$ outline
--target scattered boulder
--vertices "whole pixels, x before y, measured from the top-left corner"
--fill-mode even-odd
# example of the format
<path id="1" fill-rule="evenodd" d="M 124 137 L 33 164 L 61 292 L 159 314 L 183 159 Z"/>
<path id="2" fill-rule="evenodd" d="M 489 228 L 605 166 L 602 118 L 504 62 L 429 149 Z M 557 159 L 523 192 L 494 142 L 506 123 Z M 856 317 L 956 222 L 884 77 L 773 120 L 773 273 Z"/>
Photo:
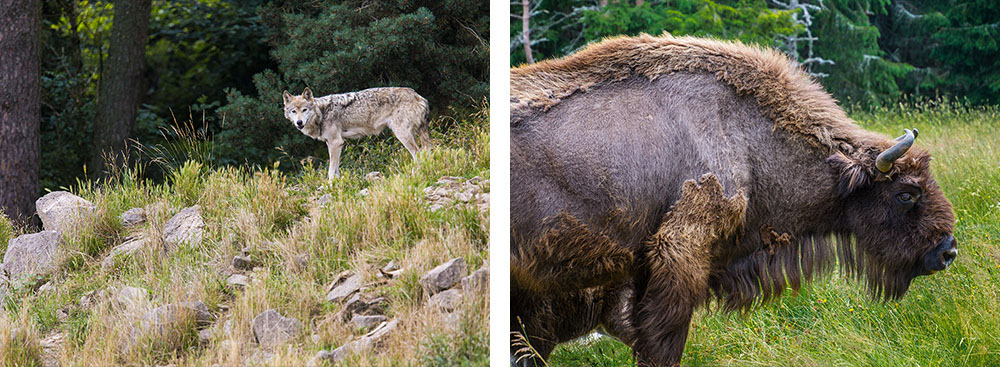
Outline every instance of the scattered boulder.
<path id="1" fill-rule="evenodd" d="M 248 255 L 238 255 L 233 257 L 232 264 L 233 268 L 240 270 L 250 270 L 253 268 L 254 264 Z"/>
<path id="2" fill-rule="evenodd" d="M 339 318 L 344 322 L 351 322 L 354 316 L 358 315 L 365 316 L 369 316 L 384 315 L 388 302 L 384 297 L 378 297 L 370 300 L 366 300 L 367 297 L 363 297 L 360 293 L 356 293 L 349 300 L 345 302 L 344 307 L 339 313 Z"/>
<path id="3" fill-rule="evenodd" d="M 461 284 L 463 291 L 476 293 L 481 292 L 485 292 L 488 287 L 489 279 L 489 271 L 488 267 L 484 266 L 462 279 Z"/>
<path id="4" fill-rule="evenodd" d="M 382 323 L 388 319 L 382 315 L 354 315 L 350 322 L 353 325 L 358 328 L 369 329 Z"/>
<path id="5" fill-rule="evenodd" d="M 148 305 L 148 291 L 145 289 L 137 287 L 126 286 L 120 289 L 115 296 L 114 300 L 115 302 L 115 306 L 123 310 L 140 310 L 146 308 Z"/>
<path id="6" fill-rule="evenodd" d="M 354 353 L 366 351 L 371 349 L 384 337 L 390 332 L 394 330 L 398 324 L 398 320 L 393 320 L 382 324 L 358 340 L 353 341 L 340 346 L 332 351 L 320 351 L 308 362 L 307 366 L 316 366 L 324 360 L 332 364 L 336 364 L 348 356 Z"/>
<path id="7" fill-rule="evenodd" d="M 485 192 L 483 188 L 489 186 L 489 180 L 485 180 L 478 176 L 472 178 L 467 180 L 461 177 L 444 176 L 439 179 L 435 185 L 424 189 L 425 198 L 430 204 L 430 210 L 434 212 L 451 205 L 466 205 L 475 204 L 480 211 L 487 211 L 489 207 L 489 193 Z"/>
<path id="8" fill-rule="evenodd" d="M 458 283 L 465 274 L 467 270 L 467 266 L 463 258 L 458 257 L 453 259 L 434 268 L 422 276 L 419 281 L 425 291 L 432 295 L 449 288 Z"/>
<path id="9" fill-rule="evenodd" d="M 114 267 L 115 259 L 121 256 L 130 256 L 140 249 L 146 246 L 147 241 L 143 236 L 139 235 L 126 238 L 125 242 L 113 248 L 112 249 L 102 262 L 102 270 L 108 270 Z"/>
<path id="10" fill-rule="evenodd" d="M 35 201 L 37 213 L 43 224 L 45 230 L 64 232 L 71 229 L 82 222 L 92 219 L 96 210 L 96 205 L 80 197 L 65 191 L 58 191 L 47 194 Z"/>
<path id="11" fill-rule="evenodd" d="M 342 274 L 338 279 L 331 287 L 332 288 L 325 298 L 329 302 L 340 302 L 346 299 L 361 288 L 362 276 L 361 274 L 352 274 L 348 273 L 346 274 Z"/>
<path id="12" fill-rule="evenodd" d="M 186 330 L 182 328 L 188 322 L 192 322 L 197 326 L 203 326 L 211 323 L 214 318 L 208 310 L 206 305 L 201 301 L 163 305 L 147 312 L 140 318 L 138 326 L 134 327 L 131 331 L 129 339 L 122 344 L 126 352 L 135 345 L 136 341 L 147 340 L 152 340 L 170 350 L 175 350 L 181 347 L 182 337 Z"/>
<path id="13" fill-rule="evenodd" d="M 428 305 L 434 308 L 448 312 L 454 311 L 460 304 L 462 297 L 462 292 L 456 289 L 449 289 L 433 295 L 428 301 Z"/>
<path id="14" fill-rule="evenodd" d="M 370 195 L 370 192 L 368 188 L 363 188 L 365 189 L 360 190 L 358 194 L 361 196 L 366 196 Z"/>
<path id="15" fill-rule="evenodd" d="M 385 265 L 381 270 L 384 272 L 388 273 L 400 269 L 399 265 L 394 261 L 396 260 L 390 260 L 390 262 Z"/>
<path id="16" fill-rule="evenodd" d="M 11 282 L 15 282 L 26 276 L 34 274 L 45 275 L 57 269 L 60 252 L 59 245 L 61 238 L 60 232 L 47 230 L 38 233 L 22 235 L 16 238 L 9 240 L 6 252 L 0 265 L 0 273 L 5 273 Z"/>
<path id="17" fill-rule="evenodd" d="M 131 208 L 120 215 L 121 222 L 124 227 L 130 227 L 142 224 L 146 221 L 146 212 L 144 208 Z"/>
<path id="18" fill-rule="evenodd" d="M 332 202 L 332 195 L 328 193 L 323 195 L 315 201 L 317 207 L 318 206 L 325 206 Z"/>
<path id="19" fill-rule="evenodd" d="M 200 212 L 200 206 L 196 205 L 184 209 L 169 219 L 164 226 L 164 241 L 168 252 L 175 250 L 181 243 L 200 243 L 202 239 L 205 225 Z"/>
<path id="20" fill-rule="evenodd" d="M 443 323 L 447 329 L 454 330 L 459 330 L 461 323 L 461 315 L 457 312 L 447 312 L 441 314 L 441 318 Z"/>
<path id="21" fill-rule="evenodd" d="M 214 337 L 214 330 L 211 328 L 207 328 L 198 332 L 199 345 L 205 345 L 211 342 Z"/>
<path id="22" fill-rule="evenodd" d="M 239 274 L 233 274 L 227 279 L 226 283 L 230 286 L 244 288 L 249 285 L 249 279 L 247 276 Z"/>
<path id="23" fill-rule="evenodd" d="M 299 320 L 282 316 L 275 309 L 268 309 L 253 319 L 251 326 L 258 343 L 262 348 L 269 349 L 276 347 L 296 339 L 302 328 L 302 324 Z"/>

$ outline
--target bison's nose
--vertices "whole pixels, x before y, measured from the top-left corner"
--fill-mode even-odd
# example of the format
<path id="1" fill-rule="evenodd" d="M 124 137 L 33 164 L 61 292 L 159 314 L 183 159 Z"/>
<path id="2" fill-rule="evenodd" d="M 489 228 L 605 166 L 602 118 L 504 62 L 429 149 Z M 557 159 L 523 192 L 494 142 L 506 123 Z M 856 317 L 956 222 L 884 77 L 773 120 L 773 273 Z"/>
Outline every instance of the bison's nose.
<path id="1" fill-rule="evenodd" d="M 953 262 L 957 255 L 957 242 L 952 235 L 949 235 L 941 240 L 936 248 L 926 255 L 924 261 L 925 273 L 931 273 L 937 271 L 943 270 Z"/>
<path id="2" fill-rule="evenodd" d="M 943 264 L 946 266 L 950 265 L 956 257 L 958 252 L 956 247 L 952 247 L 942 252 L 941 257 Z"/>

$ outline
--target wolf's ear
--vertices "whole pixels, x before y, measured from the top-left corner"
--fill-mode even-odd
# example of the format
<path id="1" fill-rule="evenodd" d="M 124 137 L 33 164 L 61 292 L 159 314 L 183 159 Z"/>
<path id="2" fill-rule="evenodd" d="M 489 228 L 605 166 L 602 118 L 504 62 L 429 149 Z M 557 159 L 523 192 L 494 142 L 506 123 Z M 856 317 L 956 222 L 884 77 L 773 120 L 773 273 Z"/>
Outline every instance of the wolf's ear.
<path id="1" fill-rule="evenodd" d="M 311 90 L 307 87 L 303 90 L 302 97 L 307 100 L 312 100 L 313 98 L 313 96 Z"/>
<path id="2" fill-rule="evenodd" d="M 284 91 L 283 92 L 283 100 L 284 104 L 288 104 L 292 98 L 292 97 L 288 91 L 286 90 Z"/>
<path id="3" fill-rule="evenodd" d="M 831 167 L 838 180 L 837 187 L 838 194 L 842 198 L 849 196 L 854 192 L 870 185 L 872 181 L 872 173 L 860 162 L 839 152 L 837 152 L 828 157 L 826 161 Z"/>

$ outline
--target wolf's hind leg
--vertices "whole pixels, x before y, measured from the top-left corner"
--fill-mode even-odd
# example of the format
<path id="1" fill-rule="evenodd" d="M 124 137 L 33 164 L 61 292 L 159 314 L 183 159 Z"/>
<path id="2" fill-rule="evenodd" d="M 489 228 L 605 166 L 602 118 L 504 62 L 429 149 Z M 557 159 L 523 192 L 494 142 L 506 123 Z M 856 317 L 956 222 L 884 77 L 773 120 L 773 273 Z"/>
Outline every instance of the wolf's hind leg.
<path id="1" fill-rule="evenodd" d="M 404 124 L 400 124 L 395 119 L 388 124 L 393 133 L 409 152 L 414 160 L 416 160 L 418 151 L 419 150 L 411 127 Z"/>

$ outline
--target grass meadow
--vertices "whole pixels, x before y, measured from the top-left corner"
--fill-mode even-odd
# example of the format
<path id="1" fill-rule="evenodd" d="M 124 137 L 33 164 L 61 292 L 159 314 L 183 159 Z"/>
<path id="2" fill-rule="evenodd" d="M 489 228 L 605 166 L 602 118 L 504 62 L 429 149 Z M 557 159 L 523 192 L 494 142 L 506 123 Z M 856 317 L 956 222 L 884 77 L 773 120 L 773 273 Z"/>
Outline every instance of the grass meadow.
<path id="1" fill-rule="evenodd" d="M 884 303 L 870 299 L 860 284 L 837 274 L 821 277 L 795 294 L 787 293 L 780 299 L 744 315 L 701 310 L 695 314 L 682 362 L 686 366 L 1000 366 L 1000 107 L 967 107 L 959 103 L 940 102 L 896 106 L 870 111 L 855 111 L 850 115 L 866 128 L 893 136 L 901 135 L 904 128 L 918 128 L 920 133 L 916 144 L 932 152 L 932 172 L 954 207 L 957 219 L 955 232 L 960 254 L 947 271 L 915 280 L 906 296 L 897 302 Z M 547 361 L 550 366 L 620 366 L 633 364 L 630 349 L 616 340 L 607 337 L 577 341 L 560 346 Z"/>
<path id="2" fill-rule="evenodd" d="M 348 142 L 340 177 L 328 184 L 325 155 L 287 172 L 275 168 L 213 167 L 193 159 L 169 169 L 164 184 L 138 179 L 135 168 L 117 173 L 106 186 L 82 183 L 68 190 L 98 205 L 97 218 L 64 236 L 67 253 L 58 272 L 31 285 L 14 284 L 0 316 L 0 366 L 98 366 L 121 365 L 235 366 L 248 365 L 303 366 L 320 350 L 331 350 L 365 333 L 339 320 L 341 305 L 325 302 L 327 287 L 345 270 L 364 271 L 366 284 L 378 284 L 371 292 L 389 300 L 385 315 L 401 322 L 375 352 L 352 355 L 344 363 L 354 366 L 484 366 L 488 364 L 488 292 L 467 296 L 457 310 L 458 326 L 429 308 L 418 280 L 426 271 L 454 257 L 464 257 L 470 272 L 488 264 L 488 213 L 470 205 L 453 205 L 431 212 L 422 191 L 443 176 L 490 179 L 487 107 L 458 120 L 432 121 L 431 125 L 451 125 L 448 133 L 432 133 L 435 146 L 414 161 L 397 141 L 380 138 Z M 79 302 L 87 292 L 125 286 L 145 287 L 154 305 L 201 300 L 217 318 L 207 341 L 200 341 L 192 324 L 175 334 L 178 348 L 164 348 L 162 343 L 149 343 L 123 352 L 120 346 L 129 339 L 128 331 L 136 322 L 103 301 L 87 308 Z M 119 258 L 109 270 L 100 265 L 110 249 L 137 232 L 158 239 L 165 221 L 181 208 L 199 204 L 207 227 L 201 243 L 185 244 L 166 257 L 149 245 L 129 258 Z M 296 341 L 267 355 L 256 355 L 250 321 L 269 307 L 301 321 L 303 328 Z M 226 279 L 232 272 L 231 259 L 245 250 L 258 265 L 249 275 L 252 282 L 244 289 L 227 286 Z M 155 203 L 167 208 L 148 213 L 147 222 L 137 230 L 123 229 L 118 216 L 128 209 Z M 10 238 L 22 232 L 0 216 L 0 255 Z M 378 269 L 395 260 L 403 272 L 390 281 L 377 278 Z M 382 171 L 384 179 L 370 180 L 365 177 L 372 170 Z M 328 205 L 316 204 L 324 193 L 333 197 Z M 52 288 L 41 292 L 37 286 L 48 281 Z M 45 344 L 51 340 L 59 340 L 58 349 Z M 223 328 L 224 321 L 231 321 L 231 330 Z"/>

